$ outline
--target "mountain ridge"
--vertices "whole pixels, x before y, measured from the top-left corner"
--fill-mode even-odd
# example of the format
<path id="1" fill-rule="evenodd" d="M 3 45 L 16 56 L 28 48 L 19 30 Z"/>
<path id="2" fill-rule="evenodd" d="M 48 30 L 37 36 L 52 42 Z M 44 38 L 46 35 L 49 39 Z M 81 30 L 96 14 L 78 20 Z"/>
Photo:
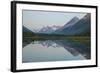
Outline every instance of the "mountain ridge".
<path id="1" fill-rule="evenodd" d="M 55 31 L 54 34 L 59 34 L 59 35 L 63 34 L 68 35 L 81 35 L 82 33 L 86 34 L 84 33 L 90 32 L 90 14 L 89 13 L 87 14 L 81 19 L 77 22 L 75 23 L 71 26 L 67 27 L 63 26 L 63 28 L 61 28 Z"/>

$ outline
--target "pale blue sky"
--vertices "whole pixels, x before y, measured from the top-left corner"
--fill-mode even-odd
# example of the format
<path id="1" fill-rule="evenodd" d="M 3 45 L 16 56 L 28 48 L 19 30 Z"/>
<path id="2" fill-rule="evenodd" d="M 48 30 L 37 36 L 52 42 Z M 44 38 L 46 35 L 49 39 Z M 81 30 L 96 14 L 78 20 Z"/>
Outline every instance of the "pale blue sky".
<path id="1" fill-rule="evenodd" d="M 76 16 L 77 17 L 80 19 L 86 15 L 86 13 L 82 13 L 70 12 L 60 12 L 46 11 L 41 11 L 27 10 L 23 10 L 23 25 L 30 29 L 31 30 L 40 30 L 42 27 L 47 26 L 54 26 L 52 25 L 63 26 L 65 24 L 74 17 Z"/>

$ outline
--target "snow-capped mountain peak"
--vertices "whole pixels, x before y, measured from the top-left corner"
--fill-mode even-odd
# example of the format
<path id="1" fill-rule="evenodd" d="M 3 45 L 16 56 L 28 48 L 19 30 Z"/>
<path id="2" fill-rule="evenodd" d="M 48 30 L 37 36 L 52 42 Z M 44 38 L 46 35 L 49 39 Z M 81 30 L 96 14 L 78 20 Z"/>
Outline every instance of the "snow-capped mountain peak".
<path id="1" fill-rule="evenodd" d="M 39 33 L 49 33 L 53 32 L 62 26 L 58 26 L 54 25 L 52 26 L 48 26 L 42 27 L 39 31 Z"/>

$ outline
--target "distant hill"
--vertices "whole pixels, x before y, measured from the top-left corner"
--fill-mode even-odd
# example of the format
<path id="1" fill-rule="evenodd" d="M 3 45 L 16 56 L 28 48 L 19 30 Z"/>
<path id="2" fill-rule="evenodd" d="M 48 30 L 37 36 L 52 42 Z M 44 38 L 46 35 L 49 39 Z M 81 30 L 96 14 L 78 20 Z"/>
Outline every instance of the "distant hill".
<path id="1" fill-rule="evenodd" d="M 90 35 L 90 29 L 91 25 L 90 27 L 91 21 L 91 17 L 89 13 L 88 14 L 83 17 L 83 18 L 79 20 L 79 19 L 75 17 L 70 21 L 62 27 L 57 30 L 52 33 L 54 34 L 59 34 L 72 35 Z M 70 26 L 67 25 L 71 24 L 70 25 Z"/>

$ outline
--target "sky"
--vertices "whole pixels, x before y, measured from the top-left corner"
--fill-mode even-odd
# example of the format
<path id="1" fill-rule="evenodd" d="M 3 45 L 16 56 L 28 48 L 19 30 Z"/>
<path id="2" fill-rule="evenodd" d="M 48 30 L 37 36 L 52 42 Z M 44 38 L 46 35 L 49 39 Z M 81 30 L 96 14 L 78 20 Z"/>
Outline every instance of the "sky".
<path id="1" fill-rule="evenodd" d="M 33 31 L 34 30 L 39 30 L 44 27 L 49 26 L 57 25 L 58 26 L 62 26 L 72 19 L 74 17 L 78 17 L 80 19 L 86 15 L 86 13 L 72 12 L 60 12 L 56 11 L 58 12 L 50 11 L 41 11 L 37 10 L 39 11 L 33 10 L 23 10 L 22 15 L 23 18 L 22 19 L 23 25 L 29 29 Z"/>

